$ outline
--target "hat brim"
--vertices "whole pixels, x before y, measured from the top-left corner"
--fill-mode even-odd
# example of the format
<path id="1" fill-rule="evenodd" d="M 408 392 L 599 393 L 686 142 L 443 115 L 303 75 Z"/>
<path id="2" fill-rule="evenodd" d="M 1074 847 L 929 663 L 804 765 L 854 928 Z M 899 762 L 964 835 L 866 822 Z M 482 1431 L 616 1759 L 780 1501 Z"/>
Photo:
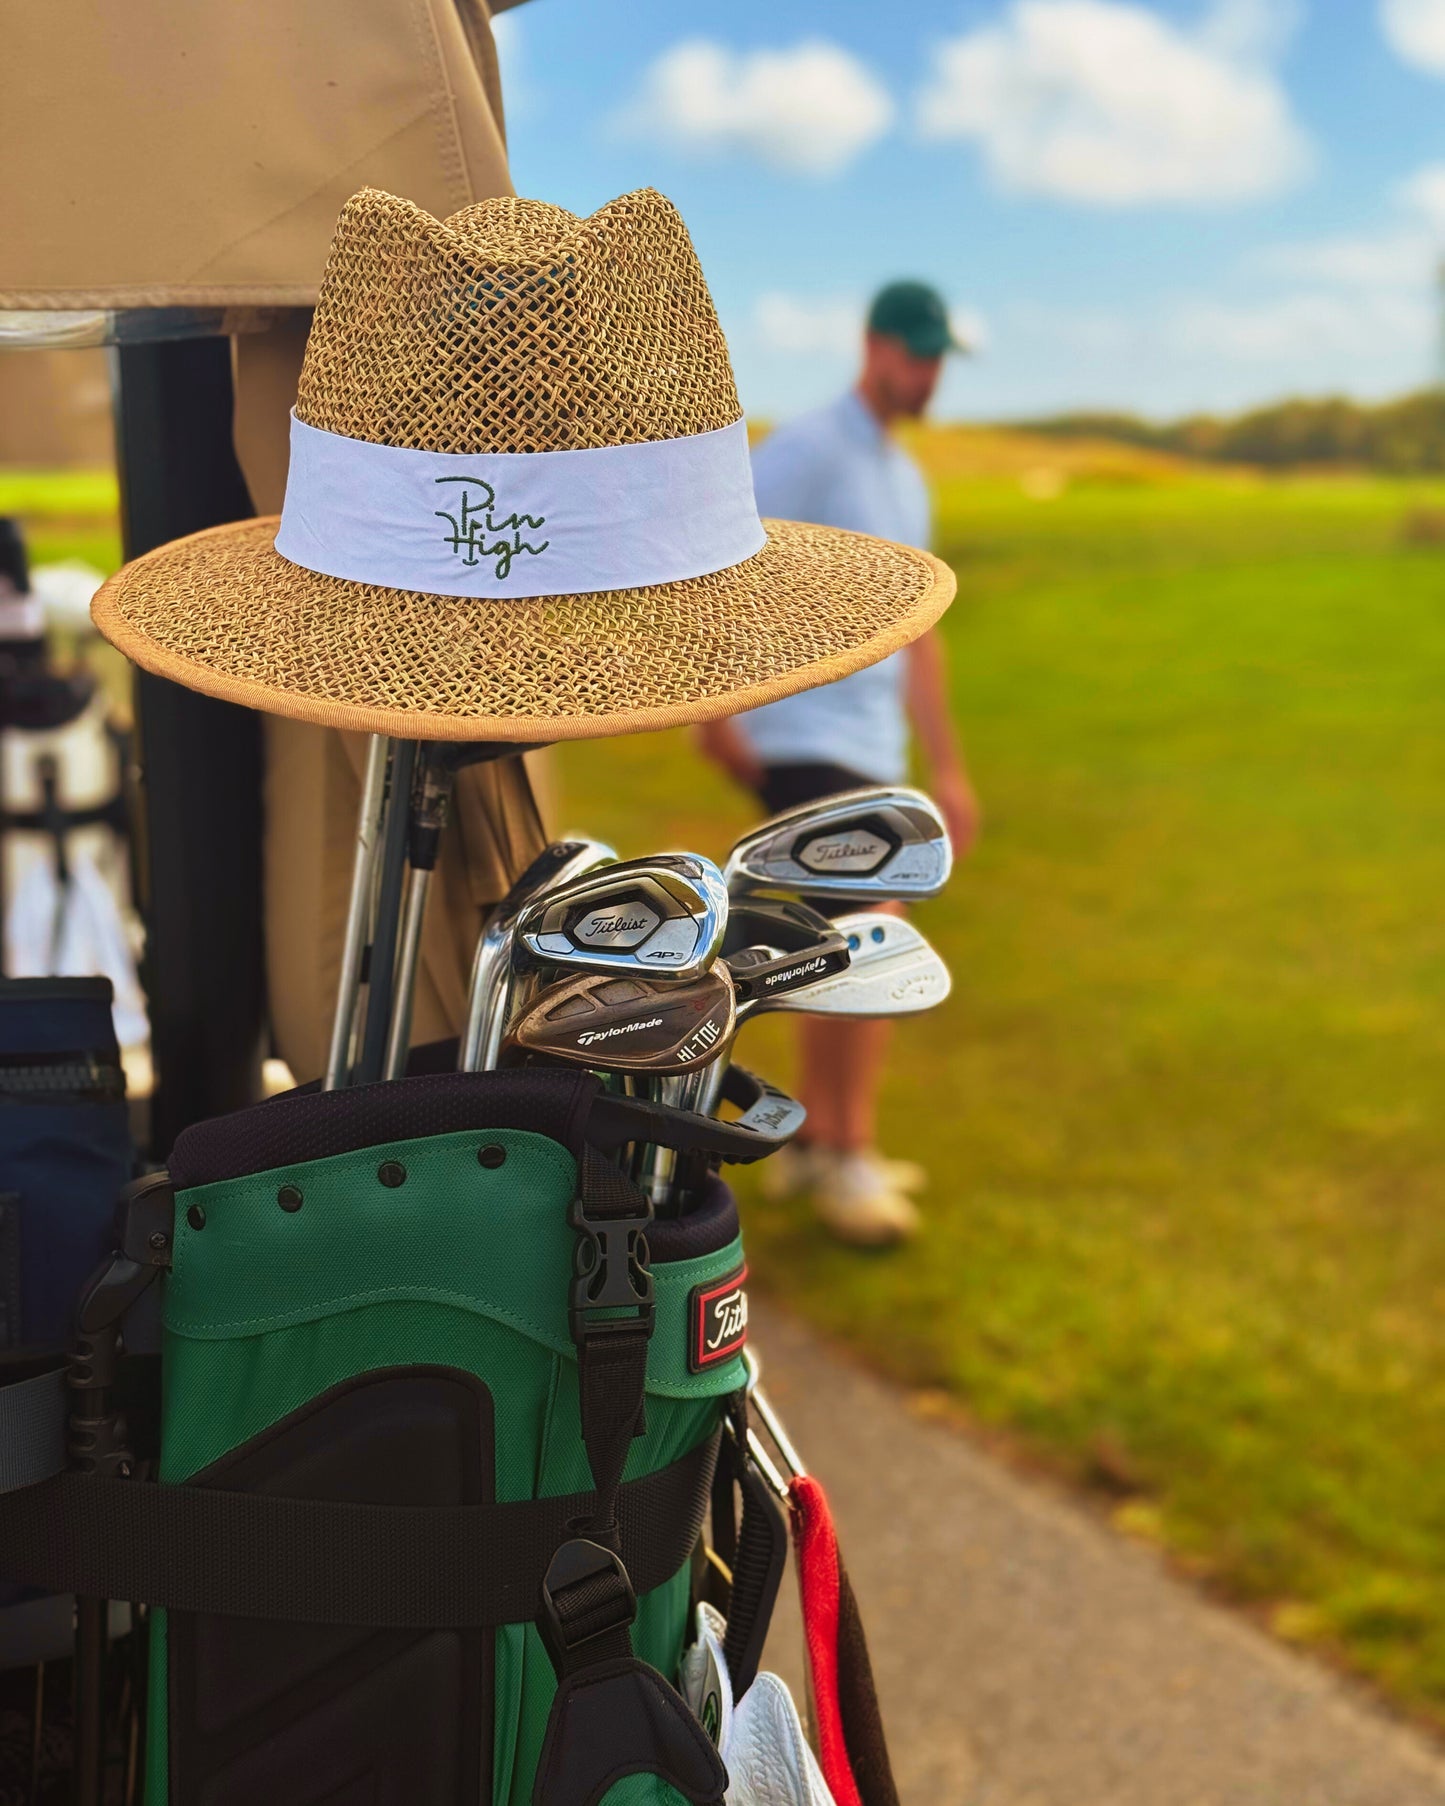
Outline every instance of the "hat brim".
<path id="1" fill-rule="evenodd" d="M 922 359 L 941 358 L 948 355 L 971 355 L 971 348 L 948 330 L 935 333 L 926 331 L 897 335 L 912 356 Z"/>
<path id="2" fill-rule="evenodd" d="M 767 521 L 768 543 L 754 557 L 713 575 L 653 587 L 550 597 L 482 601 L 363 585 L 314 573 L 275 552 L 273 516 L 214 528 L 167 544 L 129 563 L 98 591 L 91 612 L 99 632 L 144 669 L 206 694 L 260 710 L 344 729 L 420 739 L 539 742 L 612 736 L 717 719 L 848 675 L 911 643 L 939 618 L 954 596 L 954 573 L 932 554 L 864 535 L 794 522 Z"/>

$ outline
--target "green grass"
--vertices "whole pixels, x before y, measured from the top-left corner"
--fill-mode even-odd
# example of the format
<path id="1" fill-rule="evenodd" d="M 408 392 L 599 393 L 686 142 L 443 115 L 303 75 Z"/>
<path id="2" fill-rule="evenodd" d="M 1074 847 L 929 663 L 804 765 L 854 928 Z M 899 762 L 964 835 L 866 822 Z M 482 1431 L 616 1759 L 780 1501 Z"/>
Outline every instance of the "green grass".
<path id="1" fill-rule="evenodd" d="M 117 487 L 115 475 L 109 470 L 41 471 L 0 469 L 0 516 L 18 516 L 23 524 L 30 558 L 33 565 L 63 559 L 82 559 L 109 575 L 121 563 L 120 540 L 117 522 Z"/>
<path id="2" fill-rule="evenodd" d="M 1235 1596 L 1268 1604 L 1281 1631 L 1340 1652 L 1408 1704 L 1445 1720 L 1445 1046 L 1445 554 L 1407 543 L 1404 517 L 1443 492 L 1370 481 L 1191 478 L 1130 484 L 1077 482 L 1054 502 L 1030 502 L 1001 479 L 944 484 L 942 550 L 960 572 L 960 599 L 947 618 L 954 702 L 988 814 L 984 841 L 943 898 L 917 912 L 956 973 L 949 1006 L 899 1028 L 885 1105 L 886 1144 L 924 1156 L 933 1174 L 926 1237 L 899 1255 L 869 1260 L 829 1245 L 801 1208 L 750 1208 L 750 1253 L 765 1282 L 910 1385 L 946 1389 L 974 1420 L 1117 1502 L 1122 1521 L 1159 1539 Z M 627 852 L 676 843 L 720 853 L 747 810 L 674 734 L 563 751 L 563 823 L 610 836 Z M 787 1033 L 773 1021 L 748 1030 L 748 1058 L 782 1079 L 792 1070 Z"/>

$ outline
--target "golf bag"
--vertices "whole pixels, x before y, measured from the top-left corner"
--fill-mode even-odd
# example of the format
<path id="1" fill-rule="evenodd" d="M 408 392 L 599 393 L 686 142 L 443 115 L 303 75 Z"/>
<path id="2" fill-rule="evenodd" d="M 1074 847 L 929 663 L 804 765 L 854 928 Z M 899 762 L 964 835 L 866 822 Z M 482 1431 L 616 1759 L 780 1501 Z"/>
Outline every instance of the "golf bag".
<path id="1" fill-rule="evenodd" d="M 407 1079 L 327 1093 L 294 1093 L 184 1132 L 165 1171 L 130 1187 L 114 1256 L 84 1291 L 72 1368 L 68 1469 L 0 1493 L 0 1576 L 152 1607 L 144 1797 L 149 1806 L 470 1806 L 721 1805 L 727 1778 L 714 1746 L 673 1686 L 701 1585 L 700 1533 L 709 1504 L 731 1519 L 728 1654 L 740 1694 L 752 1678 L 781 1572 L 787 1532 L 747 1450 L 744 1269 L 734 1200 L 714 1176 L 688 1215 L 660 1222 L 612 1157 L 626 1141 L 657 1134 L 666 1112 L 606 1093 L 591 1073 L 533 1069 Z M 163 1386 L 156 1444 L 126 1413 L 125 1320 L 153 1284 L 161 1296 Z M 78 1797 L 100 1799 L 99 1609 L 81 1615 Z"/>

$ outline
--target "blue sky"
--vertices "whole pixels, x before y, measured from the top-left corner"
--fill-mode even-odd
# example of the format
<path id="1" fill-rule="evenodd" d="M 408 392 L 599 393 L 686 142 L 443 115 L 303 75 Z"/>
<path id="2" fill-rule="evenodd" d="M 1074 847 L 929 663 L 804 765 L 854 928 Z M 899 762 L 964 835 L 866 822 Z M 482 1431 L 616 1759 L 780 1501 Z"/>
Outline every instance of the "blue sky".
<path id="1" fill-rule="evenodd" d="M 675 200 L 693 233 L 731 344 L 746 407 L 775 418 L 824 398 L 849 379 L 860 312 L 871 289 L 894 275 L 923 275 L 939 283 L 980 354 L 949 371 L 940 413 L 1004 418 L 1074 407 L 1124 407 L 1156 415 L 1237 407 L 1287 392 L 1389 394 L 1432 378 L 1441 366 L 1434 273 L 1445 244 L 1445 0 L 828 0 L 741 0 L 707 11 L 660 0 L 536 0 L 498 21 L 516 188 L 585 213 L 621 192 L 650 183 Z"/>

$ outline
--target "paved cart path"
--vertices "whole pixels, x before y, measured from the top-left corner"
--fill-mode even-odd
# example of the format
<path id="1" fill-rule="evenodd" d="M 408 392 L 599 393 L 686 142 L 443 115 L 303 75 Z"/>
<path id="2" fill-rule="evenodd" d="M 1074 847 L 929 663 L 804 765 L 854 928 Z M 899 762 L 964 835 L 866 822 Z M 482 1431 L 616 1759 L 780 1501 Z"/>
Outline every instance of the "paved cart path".
<path id="1" fill-rule="evenodd" d="M 774 1305 L 760 1301 L 752 1329 L 768 1385 L 806 1459 L 830 1490 L 844 1551 L 866 1620 L 904 1806 L 1445 1806 L 1445 1758 L 1431 1741 L 1394 1721 L 1354 1688 L 1280 1646 L 1171 1577 L 1154 1557 L 1049 1490 L 1000 1466 L 953 1431 L 911 1417 L 897 1392 L 848 1363 Z M 797 1686 L 799 1641 L 791 1575 L 767 1660 Z"/>

